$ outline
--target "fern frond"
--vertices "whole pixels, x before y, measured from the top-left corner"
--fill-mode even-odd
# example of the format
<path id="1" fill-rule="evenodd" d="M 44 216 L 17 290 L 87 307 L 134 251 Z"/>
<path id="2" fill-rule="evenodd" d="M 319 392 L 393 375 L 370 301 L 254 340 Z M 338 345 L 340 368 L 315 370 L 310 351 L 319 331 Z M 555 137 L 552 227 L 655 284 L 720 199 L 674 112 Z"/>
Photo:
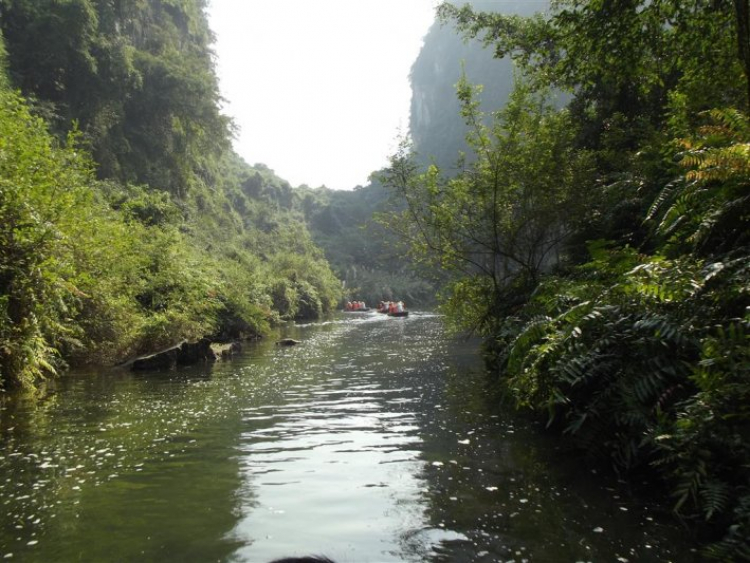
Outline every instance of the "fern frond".
<path id="1" fill-rule="evenodd" d="M 727 108 L 725 109 L 714 109 L 709 111 L 710 117 L 722 127 L 722 132 L 732 139 L 740 140 L 750 138 L 750 121 L 746 115 L 740 111 L 734 108 Z"/>
<path id="2" fill-rule="evenodd" d="M 706 469 L 704 461 L 698 458 L 693 469 L 681 471 L 678 476 L 678 483 L 674 490 L 672 496 L 678 500 L 673 509 L 678 514 L 682 507 L 689 499 L 697 500 L 698 495 L 698 491 L 706 475 Z"/>
<path id="3" fill-rule="evenodd" d="M 553 319 L 547 316 L 537 316 L 528 322 L 511 344 L 508 362 L 508 371 L 512 373 L 520 373 L 526 356 L 528 352 L 534 344 L 539 342 L 548 332 L 549 326 Z"/>
<path id="4" fill-rule="evenodd" d="M 682 187 L 682 179 L 678 179 L 677 181 L 671 182 L 664 187 L 657 198 L 650 207 L 646 217 L 645 221 L 653 220 L 658 212 L 667 201 L 671 199 L 673 194 Z"/>
<path id="5" fill-rule="evenodd" d="M 706 520 L 710 520 L 715 514 L 723 512 L 727 507 L 730 493 L 728 484 L 722 481 L 715 480 L 711 480 L 704 483 L 700 489 L 700 499 L 702 503 L 702 510 Z"/>

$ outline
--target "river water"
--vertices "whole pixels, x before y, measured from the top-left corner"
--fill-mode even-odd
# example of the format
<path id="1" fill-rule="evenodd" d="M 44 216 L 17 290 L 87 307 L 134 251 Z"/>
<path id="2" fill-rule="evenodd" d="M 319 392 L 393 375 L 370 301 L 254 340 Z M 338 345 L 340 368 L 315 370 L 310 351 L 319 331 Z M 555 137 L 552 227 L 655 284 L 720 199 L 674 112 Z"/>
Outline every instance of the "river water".
<path id="1" fill-rule="evenodd" d="M 24 561 L 195 561 L 264 562 L 286 555 L 324 554 L 338 562 L 459 562 L 697 561 L 684 532 L 669 519 L 613 481 L 559 450 L 557 444 L 508 409 L 488 386 L 476 341 L 448 339 L 436 315 L 415 313 L 400 320 L 375 314 L 348 314 L 323 323 L 289 327 L 286 335 L 301 340 L 299 346 L 284 348 L 265 342 L 249 345 L 239 357 L 212 365 L 161 373 L 136 374 L 124 372 L 75 373 L 60 379 L 41 400 L 11 401 L 0 407 L 0 558 Z"/>

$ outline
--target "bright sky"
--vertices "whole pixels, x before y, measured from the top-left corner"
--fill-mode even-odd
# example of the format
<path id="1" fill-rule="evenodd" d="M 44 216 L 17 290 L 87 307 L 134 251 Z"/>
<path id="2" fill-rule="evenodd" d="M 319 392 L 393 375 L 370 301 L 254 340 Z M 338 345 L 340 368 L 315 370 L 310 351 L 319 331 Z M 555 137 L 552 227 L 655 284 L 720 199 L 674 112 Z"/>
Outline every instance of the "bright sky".
<path id="1" fill-rule="evenodd" d="M 437 0 L 210 0 L 209 9 L 210 24 L 216 36 L 217 67 L 222 95 L 227 101 L 224 110 L 240 129 L 234 144 L 236 150 L 249 164 L 264 163 L 293 185 L 325 186 L 335 189 L 349 189 L 366 184 L 368 175 L 386 165 L 388 156 L 395 151 L 398 134 L 408 132 L 408 118 L 411 95 L 408 74 L 434 16 Z"/>

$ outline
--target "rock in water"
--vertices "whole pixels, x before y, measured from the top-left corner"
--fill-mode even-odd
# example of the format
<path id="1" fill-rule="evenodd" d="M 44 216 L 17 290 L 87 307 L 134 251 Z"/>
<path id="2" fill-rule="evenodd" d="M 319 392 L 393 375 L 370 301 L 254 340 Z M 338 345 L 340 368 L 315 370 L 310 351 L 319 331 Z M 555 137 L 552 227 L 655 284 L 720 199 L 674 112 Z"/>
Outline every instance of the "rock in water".
<path id="1" fill-rule="evenodd" d="M 211 348 L 211 343 L 208 339 L 204 338 L 196 342 L 192 343 L 184 341 L 177 345 L 148 356 L 137 358 L 130 364 L 131 370 L 172 369 L 178 365 L 189 365 L 197 363 L 201 361 L 214 361 L 218 359 L 216 354 Z"/>

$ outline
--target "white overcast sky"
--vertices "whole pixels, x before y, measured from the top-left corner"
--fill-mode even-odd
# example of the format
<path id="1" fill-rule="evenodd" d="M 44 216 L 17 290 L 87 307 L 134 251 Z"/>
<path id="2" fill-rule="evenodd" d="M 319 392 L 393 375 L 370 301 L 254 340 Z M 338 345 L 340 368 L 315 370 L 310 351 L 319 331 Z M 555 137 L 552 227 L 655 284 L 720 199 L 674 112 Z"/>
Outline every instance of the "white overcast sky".
<path id="1" fill-rule="evenodd" d="M 209 22 L 216 36 L 217 67 L 225 113 L 233 118 L 240 130 L 234 143 L 235 149 L 249 164 L 264 163 L 293 185 L 325 186 L 335 189 L 349 189 L 366 184 L 368 175 L 387 164 L 387 157 L 394 151 L 399 133 L 407 134 L 410 97 L 408 74 L 434 16 L 437 0 L 209 0 Z"/>

